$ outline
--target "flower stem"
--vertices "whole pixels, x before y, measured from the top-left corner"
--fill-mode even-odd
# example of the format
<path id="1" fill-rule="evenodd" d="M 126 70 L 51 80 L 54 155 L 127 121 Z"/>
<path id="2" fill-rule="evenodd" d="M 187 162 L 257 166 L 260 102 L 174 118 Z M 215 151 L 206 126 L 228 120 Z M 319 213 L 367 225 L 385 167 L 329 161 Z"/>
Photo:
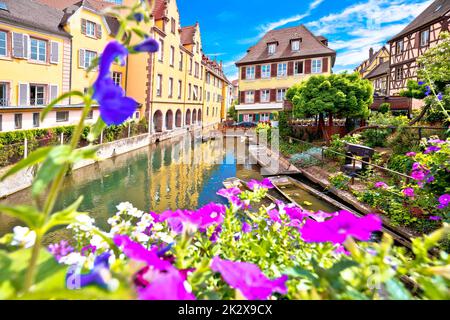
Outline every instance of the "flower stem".
<path id="1" fill-rule="evenodd" d="M 33 247 L 30 260 L 29 265 L 27 272 L 25 276 L 23 292 L 25 293 L 28 292 L 32 285 L 34 281 L 35 272 L 40 250 L 42 239 L 42 235 L 41 237 L 40 233 L 36 232 L 36 238 L 35 243 Z"/>

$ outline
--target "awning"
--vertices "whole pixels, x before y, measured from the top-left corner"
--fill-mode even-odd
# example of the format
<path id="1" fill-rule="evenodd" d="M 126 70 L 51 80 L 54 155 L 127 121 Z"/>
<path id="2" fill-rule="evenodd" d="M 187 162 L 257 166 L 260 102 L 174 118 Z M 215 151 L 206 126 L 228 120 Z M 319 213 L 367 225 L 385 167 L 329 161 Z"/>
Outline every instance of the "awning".
<path id="1" fill-rule="evenodd" d="M 260 110 L 283 110 L 283 102 L 278 102 L 280 103 L 266 103 L 248 104 L 244 104 L 236 105 L 235 108 L 236 111 L 244 111 L 251 110 L 255 111 Z"/>

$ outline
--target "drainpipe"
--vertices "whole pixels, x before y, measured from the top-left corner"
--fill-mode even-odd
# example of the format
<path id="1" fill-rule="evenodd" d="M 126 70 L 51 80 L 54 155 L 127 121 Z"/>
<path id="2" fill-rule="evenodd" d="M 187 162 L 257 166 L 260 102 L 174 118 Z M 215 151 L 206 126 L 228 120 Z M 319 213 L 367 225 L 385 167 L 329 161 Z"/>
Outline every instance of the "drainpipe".
<path id="1" fill-rule="evenodd" d="M 72 80 L 73 56 L 73 41 L 71 36 L 70 41 L 70 56 L 69 81 L 69 91 L 73 90 L 72 89 Z M 70 96 L 69 99 L 69 105 L 71 105 L 72 98 Z"/>

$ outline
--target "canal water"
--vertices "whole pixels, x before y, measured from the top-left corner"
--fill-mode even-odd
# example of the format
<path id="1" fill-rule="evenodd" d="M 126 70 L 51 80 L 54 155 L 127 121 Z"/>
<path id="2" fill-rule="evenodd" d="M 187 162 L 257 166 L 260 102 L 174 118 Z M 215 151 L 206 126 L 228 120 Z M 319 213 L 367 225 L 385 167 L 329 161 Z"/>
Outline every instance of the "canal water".
<path id="1" fill-rule="evenodd" d="M 223 188 L 222 182 L 228 177 L 237 177 L 245 181 L 252 179 L 262 179 L 259 166 L 249 160 L 247 148 L 244 141 L 238 138 L 213 140 L 202 144 L 201 140 L 193 141 L 190 136 L 166 141 L 115 157 L 75 171 L 65 179 L 65 183 L 57 204 L 57 209 L 63 208 L 74 202 L 81 194 L 85 197 L 79 211 L 89 212 L 99 226 L 106 227 L 106 220 L 115 213 L 117 205 L 122 202 L 130 202 L 139 209 L 146 211 L 162 212 L 169 209 L 174 210 L 179 208 L 188 209 L 193 209 L 212 202 L 220 202 L 225 203 L 223 198 L 216 195 L 217 190 Z M 33 204 L 28 189 L 12 195 L 0 202 L 12 204 Z M 10 231 L 18 222 L 0 213 L 0 235 Z M 324 203 L 320 200 L 308 198 L 309 202 L 314 202 L 314 207 L 328 208 L 328 204 Z"/>

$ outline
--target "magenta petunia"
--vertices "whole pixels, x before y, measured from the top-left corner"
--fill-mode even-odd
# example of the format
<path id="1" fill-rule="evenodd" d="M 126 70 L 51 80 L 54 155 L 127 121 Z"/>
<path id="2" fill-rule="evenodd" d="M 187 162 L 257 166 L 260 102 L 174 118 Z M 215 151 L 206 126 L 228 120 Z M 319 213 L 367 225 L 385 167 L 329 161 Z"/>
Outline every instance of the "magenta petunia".
<path id="1" fill-rule="evenodd" d="M 275 188 L 270 180 L 271 179 L 266 178 L 261 181 L 254 180 L 254 179 L 249 181 L 247 184 L 248 188 L 254 191 L 260 188 L 265 189 L 270 189 Z"/>
<path id="2" fill-rule="evenodd" d="M 423 181 L 425 179 L 426 175 L 422 170 L 415 170 L 411 173 L 411 177 L 417 181 Z"/>
<path id="3" fill-rule="evenodd" d="M 335 213 L 327 213 L 323 211 L 319 210 L 319 211 L 315 213 L 311 213 L 310 216 L 311 217 L 315 220 L 319 222 L 322 222 L 331 217 L 335 216 L 337 214 Z"/>
<path id="4" fill-rule="evenodd" d="M 415 157 L 416 156 L 416 152 L 409 152 L 405 154 L 407 155 L 405 156 L 411 157 Z"/>
<path id="5" fill-rule="evenodd" d="M 253 229 L 251 225 L 246 222 L 243 222 L 242 227 L 242 232 L 246 233 L 250 233 L 252 230 Z"/>
<path id="6" fill-rule="evenodd" d="M 282 294 L 286 294 L 287 292 L 286 282 L 288 278 L 285 274 L 279 278 L 272 280 L 266 277 L 261 271 L 257 265 L 245 262 L 234 262 L 220 259 L 219 257 L 215 257 L 212 261 L 211 268 L 212 270 L 221 274 L 225 282 L 231 287 L 240 291 L 245 298 L 249 300 L 264 300 L 270 297 L 275 292 Z"/>
<path id="7" fill-rule="evenodd" d="M 438 207 L 439 209 L 443 209 L 450 205 L 450 194 L 445 194 L 441 196 L 440 195 L 438 202 L 439 200 L 440 205 Z"/>
<path id="8" fill-rule="evenodd" d="M 364 242 L 370 240 L 372 232 L 380 231 L 382 227 L 381 219 L 377 216 L 372 214 L 359 218 L 347 211 L 340 211 L 336 217 L 323 222 L 319 222 L 312 220 L 307 220 L 300 230 L 303 240 L 307 242 L 331 242 L 337 244 L 343 244 L 348 237 L 353 237 Z"/>
<path id="9" fill-rule="evenodd" d="M 442 217 L 438 216 L 431 216 L 430 215 L 429 220 L 434 221 L 438 221 L 442 220 Z"/>
<path id="10" fill-rule="evenodd" d="M 275 209 L 272 209 L 267 212 L 269 217 L 272 221 L 280 223 L 282 222 L 280 216 L 279 211 Z"/>
<path id="11" fill-rule="evenodd" d="M 288 215 L 291 220 L 297 220 L 301 221 L 305 218 L 309 216 L 309 213 L 305 211 L 298 207 L 294 206 L 288 206 L 284 207 L 285 214 Z"/>
<path id="12" fill-rule="evenodd" d="M 375 188 L 387 189 L 388 187 L 389 186 L 385 183 L 380 181 L 380 182 L 375 183 Z"/>
<path id="13" fill-rule="evenodd" d="M 407 188 L 403 190 L 402 193 L 406 196 L 412 198 L 415 196 L 415 193 L 413 188 Z"/>

